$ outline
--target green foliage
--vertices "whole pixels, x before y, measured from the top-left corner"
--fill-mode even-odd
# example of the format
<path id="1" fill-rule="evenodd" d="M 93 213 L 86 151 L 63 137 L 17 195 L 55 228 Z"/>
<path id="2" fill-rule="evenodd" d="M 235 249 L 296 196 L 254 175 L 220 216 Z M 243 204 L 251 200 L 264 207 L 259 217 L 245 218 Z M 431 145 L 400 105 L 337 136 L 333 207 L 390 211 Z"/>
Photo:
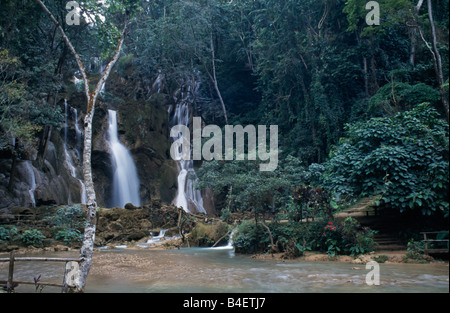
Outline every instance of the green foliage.
<path id="1" fill-rule="evenodd" d="M 0 241 L 7 241 L 14 238 L 18 233 L 18 232 L 17 228 L 8 226 L 6 227 L 0 227 Z"/>
<path id="2" fill-rule="evenodd" d="M 70 246 L 70 245 L 74 243 L 81 242 L 83 238 L 82 234 L 79 230 L 75 229 L 64 229 L 66 230 L 62 230 L 58 231 L 54 238 L 57 240 L 62 240 L 65 244 Z"/>
<path id="3" fill-rule="evenodd" d="M 30 246 L 41 246 L 43 243 L 43 241 L 46 237 L 40 231 L 36 229 L 31 229 L 33 230 L 27 230 L 23 232 L 24 233 L 20 235 L 20 239 L 25 245 Z"/>
<path id="4" fill-rule="evenodd" d="M 387 260 L 388 262 L 389 257 L 386 255 L 381 255 L 373 257 L 372 258 L 373 260 L 378 263 L 382 264 L 386 262 Z"/>
<path id="5" fill-rule="evenodd" d="M 50 221 L 52 227 L 52 231 L 54 234 L 56 240 L 61 240 L 67 245 L 71 245 L 82 241 L 83 234 L 80 230 L 84 227 L 85 221 L 83 214 L 82 206 L 76 205 L 74 206 L 64 206 L 57 210 L 55 214 L 46 218 Z"/>
<path id="6" fill-rule="evenodd" d="M 400 22 L 400 23 L 412 18 L 412 5 L 410 1 L 406 0 L 379 0 L 376 2 L 380 4 L 380 16 L 382 21 L 380 26 L 370 26 L 366 24 L 366 16 L 369 12 L 366 8 L 367 0 L 347 0 L 343 11 L 347 14 L 348 26 L 347 31 L 357 31 L 362 29 L 362 37 L 384 34 L 387 30 L 387 28 L 391 27 Z"/>
<path id="7" fill-rule="evenodd" d="M 69 229 L 80 228 L 84 227 L 84 222 L 82 206 L 78 205 L 73 206 L 64 206 L 57 210 L 53 216 L 48 217 L 53 226 L 60 227 L 64 227 Z"/>
<path id="8" fill-rule="evenodd" d="M 391 116 L 397 113 L 413 109 L 415 105 L 420 103 L 429 102 L 431 106 L 437 108 L 440 100 L 440 95 L 437 90 L 425 84 L 421 83 L 415 85 L 411 85 L 407 83 L 394 82 L 391 84 L 387 84 L 379 89 L 377 93 L 371 98 L 368 111 L 372 116 L 387 115 Z"/>
<path id="9" fill-rule="evenodd" d="M 367 228 L 362 228 L 355 219 L 348 217 L 342 223 L 330 222 L 323 228 L 322 238 L 319 239 L 319 244 L 322 250 L 326 251 L 329 257 L 335 257 L 340 254 L 346 254 L 356 256 L 369 253 L 373 251 L 376 245 L 376 244 L 373 238 L 375 232 Z"/>
<path id="10" fill-rule="evenodd" d="M 217 196 L 225 198 L 225 203 L 232 203 L 231 212 L 239 210 L 260 213 L 268 212 L 276 209 L 283 200 L 286 195 L 290 194 L 290 189 L 301 181 L 306 174 L 298 159 L 289 156 L 285 161 L 283 166 L 279 167 L 273 172 L 260 172 L 259 162 L 247 161 L 238 161 L 224 162 L 220 161 L 205 162 L 199 170 L 198 175 L 199 179 L 198 186 L 200 188 L 210 187 Z M 230 186 L 232 186 L 232 194 L 229 193 Z"/>
<path id="11" fill-rule="evenodd" d="M 268 249 L 269 241 L 266 232 L 260 224 L 257 224 L 253 221 L 245 221 L 240 225 L 239 225 L 233 239 L 235 250 L 238 253 L 247 254 L 251 254 L 263 252 Z"/>
<path id="12" fill-rule="evenodd" d="M 422 241 L 417 241 L 413 239 L 412 239 L 408 242 L 407 249 L 407 253 L 405 256 L 405 261 L 407 262 L 422 263 L 428 263 L 428 261 L 424 254 L 425 248 L 425 243 Z"/>
<path id="13" fill-rule="evenodd" d="M 2 227 L 0 227 L 0 240 L 5 241 L 10 239 L 10 235 L 8 230 L 6 228 Z"/>
<path id="14" fill-rule="evenodd" d="M 384 207 L 389 207 L 403 212 L 407 210 L 420 211 L 423 215 L 442 214 L 448 216 L 448 151 L 449 145 L 448 124 L 441 120 L 436 112 L 426 104 L 422 104 L 409 111 L 398 114 L 391 118 L 377 118 L 347 126 L 347 135 L 333 152 L 329 161 L 323 179 L 324 184 L 334 191 L 335 195 L 342 198 L 376 195 L 382 196 L 377 205 Z"/>

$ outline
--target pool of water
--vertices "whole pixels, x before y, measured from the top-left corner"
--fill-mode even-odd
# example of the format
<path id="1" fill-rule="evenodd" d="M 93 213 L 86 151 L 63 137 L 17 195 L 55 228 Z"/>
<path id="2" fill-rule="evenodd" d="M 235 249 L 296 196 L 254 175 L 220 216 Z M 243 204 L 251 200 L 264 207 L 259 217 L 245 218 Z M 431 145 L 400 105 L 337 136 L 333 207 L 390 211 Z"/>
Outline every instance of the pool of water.
<path id="1" fill-rule="evenodd" d="M 380 292 L 384 293 L 449 292 L 449 264 L 380 264 L 380 286 L 367 286 L 366 277 L 370 270 L 366 270 L 364 265 L 328 262 L 281 261 L 269 260 L 256 260 L 246 256 L 237 255 L 230 249 L 182 249 L 173 251 L 127 250 L 102 251 L 95 254 L 94 263 L 88 278 L 86 292 L 91 293 L 125 293 L 129 292 L 142 293 L 295 293 Z M 58 263 L 17 263 L 16 265 L 15 279 L 32 281 L 34 276 L 41 275 L 43 281 L 61 283 L 65 265 Z M 77 253 L 69 252 L 45 253 L 46 257 L 76 257 Z M 7 263 L 0 265 L 0 281 L 7 278 Z M 17 291 L 34 292 L 34 286 L 20 286 Z M 43 292 L 59 292 L 58 288 L 46 287 Z"/>

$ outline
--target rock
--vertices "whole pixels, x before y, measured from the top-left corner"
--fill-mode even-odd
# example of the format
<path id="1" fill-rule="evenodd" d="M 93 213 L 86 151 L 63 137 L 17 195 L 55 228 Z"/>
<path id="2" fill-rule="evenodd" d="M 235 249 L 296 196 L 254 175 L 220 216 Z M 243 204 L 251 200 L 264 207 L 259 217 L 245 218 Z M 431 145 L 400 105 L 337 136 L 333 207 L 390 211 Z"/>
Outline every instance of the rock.
<path id="1" fill-rule="evenodd" d="M 125 209 L 128 210 L 132 211 L 135 210 L 139 209 L 139 208 L 130 203 L 129 203 L 125 205 Z"/>
<path id="2" fill-rule="evenodd" d="M 7 252 L 16 251 L 14 250 L 19 250 L 19 246 L 15 245 L 8 245 L 6 249 Z"/>
<path id="3" fill-rule="evenodd" d="M 55 247 L 54 245 L 54 250 L 55 252 L 64 251 L 69 251 L 70 249 L 69 247 L 61 245 L 56 245 Z"/>
<path id="4" fill-rule="evenodd" d="M 372 256 L 368 255 L 362 255 L 360 256 L 351 263 L 356 264 L 366 264 L 373 261 L 372 258 Z"/>
<path id="5" fill-rule="evenodd" d="M 108 229 L 113 232 L 120 232 L 124 229 L 123 224 L 122 226 L 119 222 L 115 221 L 113 222 L 112 222 L 108 225 Z"/>

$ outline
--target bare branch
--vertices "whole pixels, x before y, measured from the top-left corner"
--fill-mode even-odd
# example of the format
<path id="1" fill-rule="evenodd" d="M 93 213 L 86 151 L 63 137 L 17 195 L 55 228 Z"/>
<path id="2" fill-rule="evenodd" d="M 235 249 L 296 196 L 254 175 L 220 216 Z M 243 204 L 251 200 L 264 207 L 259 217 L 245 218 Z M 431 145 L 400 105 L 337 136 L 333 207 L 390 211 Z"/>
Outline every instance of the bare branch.
<path id="1" fill-rule="evenodd" d="M 64 40 L 75 58 L 81 73 L 82 73 L 83 78 L 85 86 L 85 91 L 87 99 L 90 99 L 89 85 L 89 81 L 86 73 L 85 68 L 78 53 L 77 53 L 70 40 L 65 33 L 63 29 L 60 24 L 46 6 L 41 0 L 36 0 L 36 1 L 42 8 L 56 26 L 61 34 Z"/>

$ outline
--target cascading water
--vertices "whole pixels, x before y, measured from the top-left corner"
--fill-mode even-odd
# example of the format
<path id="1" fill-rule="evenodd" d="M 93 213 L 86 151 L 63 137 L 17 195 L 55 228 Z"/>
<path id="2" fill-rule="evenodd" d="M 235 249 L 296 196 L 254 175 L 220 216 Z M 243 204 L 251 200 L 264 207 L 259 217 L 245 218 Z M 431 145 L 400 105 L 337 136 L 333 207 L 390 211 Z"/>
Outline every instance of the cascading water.
<path id="1" fill-rule="evenodd" d="M 65 164 L 72 177 L 78 181 L 80 185 L 80 202 L 85 205 L 87 202 L 86 188 L 83 180 L 78 178 L 76 169 L 74 165 L 73 166 L 73 161 L 67 147 L 68 127 L 68 103 L 66 98 L 65 101 L 65 115 L 64 142 L 65 160 Z M 81 146 L 81 132 L 78 127 L 77 115 L 76 114 L 75 125 L 77 137 L 77 146 L 79 141 Z M 72 202 L 71 196 L 69 191 L 68 199 L 68 203 L 71 204 Z M 78 155 L 80 153 L 77 149 Z M 75 112 L 78 112 L 75 110 L 74 108 Z"/>
<path id="2" fill-rule="evenodd" d="M 78 114 L 77 109 L 73 108 L 72 109 L 73 117 L 73 121 L 75 126 L 76 136 L 76 150 L 79 158 L 81 161 L 82 154 L 81 156 L 82 144 L 82 132 L 79 127 L 78 122 Z"/>
<path id="3" fill-rule="evenodd" d="M 34 193 L 37 187 L 36 181 L 36 177 L 35 175 L 33 166 L 31 161 L 24 161 L 23 164 L 25 168 L 26 180 L 27 185 L 30 187 L 29 191 L 28 191 L 32 207 L 36 207 L 36 202 Z"/>
<path id="4" fill-rule="evenodd" d="M 194 162 L 191 160 L 185 160 L 181 159 L 177 164 L 179 172 L 178 179 L 178 191 L 174 203 L 177 207 L 182 207 L 187 212 L 191 212 L 195 210 L 200 213 L 207 213 L 203 205 L 203 198 L 200 190 L 195 189 L 196 178 L 192 178 L 196 176 L 194 166 Z M 185 91 L 180 91 L 179 97 L 175 99 L 176 104 L 172 121 L 171 122 L 171 127 L 179 125 L 189 126 L 190 114 L 190 108 L 195 98 L 195 95 L 199 87 L 197 82 L 194 87 L 194 88 L 188 83 Z M 182 147 L 180 147 L 179 151 L 175 152 L 182 156 Z M 181 138 L 181 133 L 178 138 L 173 138 L 174 142 Z"/>
<path id="5" fill-rule="evenodd" d="M 120 142 L 118 135 L 117 116 L 117 111 L 109 110 L 108 120 L 109 124 L 108 135 L 109 133 L 109 141 L 111 149 L 111 156 L 113 171 L 113 192 L 111 202 L 112 207 L 125 207 L 126 204 L 130 203 L 136 206 L 141 206 L 140 191 L 140 184 L 135 163 L 128 149 Z"/>

